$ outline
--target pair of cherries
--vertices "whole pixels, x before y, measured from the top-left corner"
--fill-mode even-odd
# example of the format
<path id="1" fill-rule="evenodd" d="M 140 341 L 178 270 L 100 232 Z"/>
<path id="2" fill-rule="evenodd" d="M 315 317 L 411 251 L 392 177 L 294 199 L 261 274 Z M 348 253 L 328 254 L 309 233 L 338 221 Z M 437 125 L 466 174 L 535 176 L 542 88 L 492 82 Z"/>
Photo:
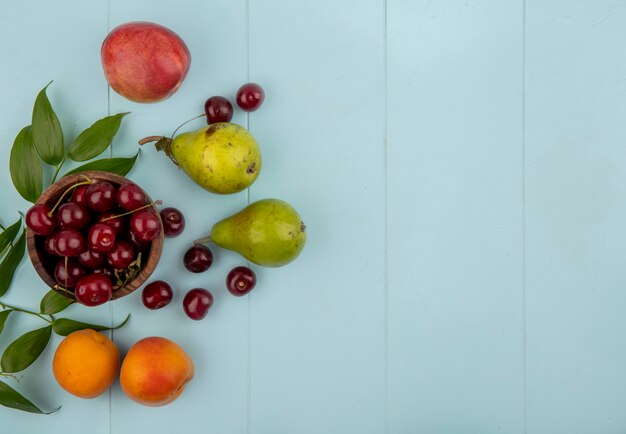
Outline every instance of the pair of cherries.
<path id="1" fill-rule="evenodd" d="M 100 305 L 112 299 L 114 288 L 112 280 L 113 270 L 124 270 L 137 260 L 138 253 L 148 247 L 161 232 L 161 219 L 150 209 L 153 204 L 147 204 L 147 197 L 137 185 L 129 182 L 117 187 L 108 181 L 98 180 L 89 180 L 77 183 L 66 190 L 52 209 L 46 204 L 37 204 L 29 209 L 25 218 L 26 225 L 34 233 L 44 239 L 42 255 L 57 261 L 53 273 L 56 282 L 68 292 L 74 292 L 77 301 L 88 306 Z M 68 195 L 70 200 L 64 202 Z"/>
<path id="2" fill-rule="evenodd" d="M 220 96 L 212 96 L 206 100 L 204 107 L 207 118 L 207 123 L 210 124 L 221 122 L 230 122 L 233 116 L 233 107 L 231 103 L 227 98 Z M 255 83 L 247 83 L 240 87 L 236 95 L 236 103 L 241 109 L 247 112 L 252 112 L 257 110 L 263 102 L 265 97 L 264 91 L 261 86 Z"/>

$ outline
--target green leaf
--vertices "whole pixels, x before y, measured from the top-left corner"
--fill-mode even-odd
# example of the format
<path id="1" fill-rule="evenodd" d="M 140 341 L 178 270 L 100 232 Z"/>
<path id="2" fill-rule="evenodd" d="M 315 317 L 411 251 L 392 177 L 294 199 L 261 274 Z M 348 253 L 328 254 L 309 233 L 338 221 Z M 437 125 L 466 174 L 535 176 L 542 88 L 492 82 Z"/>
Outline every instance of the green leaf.
<path id="1" fill-rule="evenodd" d="M 60 123 L 54 111 L 46 94 L 46 90 L 50 83 L 41 90 L 36 99 L 33 110 L 32 117 L 32 133 L 35 146 L 41 159 L 48 164 L 54 166 L 58 165 L 63 158 L 64 154 L 64 142 L 63 135 Z"/>
<path id="2" fill-rule="evenodd" d="M 75 173 L 94 170 L 109 172 L 124 176 L 132 169 L 139 154 L 139 151 L 134 157 L 124 158 L 110 158 L 102 159 L 85 164 L 66 173 L 64 176 Z"/>
<path id="3" fill-rule="evenodd" d="M 10 408 L 32 413 L 41 414 L 50 414 L 58 411 L 61 407 L 58 408 L 50 412 L 45 412 L 40 409 L 33 403 L 7 384 L 3 382 L 0 382 L 0 405 Z"/>
<path id="4" fill-rule="evenodd" d="M 41 162 L 34 146 L 31 127 L 27 126 L 20 131 L 15 139 L 11 150 L 9 167 L 12 180 L 16 189 L 23 198 L 33 203 L 38 199 L 42 192 L 43 188 L 43 179 Z"/>
<path id="5" fill-rule="evenodd" d="M 24 255 L 25 251 L 25 230 L 24 230 L 18 240 L 13 246 L 9 252 L 0 264 L 0 297 L 4 295 L 9 288 L 16 270 Z"/>
<path id="6" fill-rule="evenodd" d="M 0 368 L 6 373 L 13 373 L 22 371 L 32 364 L 40 355 L 46 347 L 50 339 L 52 327 L 51 325 L 39 329 L 28 332 L 15 340 L 6 348 L 0 360 Z"/>
<path id="7" fill-rule="evenodd" d="M 114 327 L 109 327 L 105 326 L 86 323 L 73 320 L 66 318 L 61 318 L 57 319 L 52 322 L 52 327 L 55 333 L 62 336 L 66 336 L 71 333 L 75 331 L 86 329 L 92 329 L 98 331 L 113 330 L 118 329 L 122 327 L 127 323 L 130 318 L 130 313 L 123 322 L 118 325 Z"/>
<path id="8" fill-rule="evenodd" d="M 68 151 L 68 155 L 72 160 L 82 162 L 93 158 L 101 154 L 112 142 L 119 129 L 123 117 L 130 113 L 125 112 L 103 118 L 97 121 L 90 127 L 83 131 L 72 143 Z"/>
<path id="9" fill-rule="evenodd" d="M 40 303 L 40 313 L 45 314 L 54 314 L 62 311 L 75 302 L 71 299 L 61 294 L 55 290 L 52 289 L 45 294 Z"/>
<path id="10" fill-rule="evenodd" d="M 0 333 L 2 333 L 4 326 L 8 317 L 11 312 L 13 312 L 13 309 L 8 309 L 6 310 L 0 311 Z"/>
<path id="11" fill-rule="evenodd" d="M 21 226 L 21 219 L 18 219 L 15 223 L 10 226 L 0 234 L 0 258 L 5 251 L 10 245 L 15 238 Z"/>

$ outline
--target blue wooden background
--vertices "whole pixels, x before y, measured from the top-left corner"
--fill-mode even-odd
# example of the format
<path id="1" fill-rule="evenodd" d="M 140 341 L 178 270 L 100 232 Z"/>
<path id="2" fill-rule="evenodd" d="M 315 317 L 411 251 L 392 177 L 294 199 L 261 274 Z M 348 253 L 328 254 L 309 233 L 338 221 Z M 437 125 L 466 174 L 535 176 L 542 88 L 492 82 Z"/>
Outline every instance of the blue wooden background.
<path id="1" fill-rule="evenodd" d="M 52 416 L 37 416 L 0 408 L 0 433 L 171 433 L 291 434 L 346 433 L 606 434 L 626 432 L 626 76 L 626 0 L 213 0 L 207 1 L 1 0 L 0 9 L 0 222 L 6 224 L 29 205 L 13 190 L 8 171 L 9 148 L 18 131 L 29 122 L 35 95 L 51 79 L 49 94 L 69 138 L 108 113 L 130 111 L 111 150 L 114 156 L 133 156 L 141 136 L 170 133 L 181 122 L 201 112 L 204 100 L 215 93 L 231 97 L 242 83 L 255 80 L 265 87 L 267 98 L 261 110 L 247 116 L 237 110 L 234 121 L 249 127 L 262 147 L 265 168 L 250 191 L 226 197 L 209 194 L 193 184 L 152 148 L 145 148 L 131 177 L 155 197 L 184 211 L 189 223 L 182 237 L 168 241 L 155 277 L 169 280 L 176 290 L 174 303 L 161 311 L 147 311 L 137 293 L 100 308 L 70 307 L 68 315 L 111 324 L 132 313 L 131 323 L 111 335 L 123 353 L 139 338 L 160 334 L 186 347 L 196 364 L 196 377 L 178 401 L 164 408 L 145 408 L 125 398 L 118 384 L 95 400 L 81 400 L 62 391 L 51 374 L 51 358 L 60 338 L 54 337 L 44 356 L 28 369 L 17 387 L 44 408 L 64 407 Z M 235 299 L 224 290 L 223 278 L 230 268 L 243 262 L 234 254 L 218 251 L 213 269 L 198 276 L 184 271 L 180 258 L 192 239 L 207 233 L 214 222 L 256 199 L 275 196 L 293 203 L 306 221 L 310 238 L 301 258 L 283 269 L 258 269 L 259 284 L 249 297 Z M 171 99 L 151 106 L 131 103 L 108 89 L 100 66 L 99 46 L 110 29 L 133 19 L 154 21 L 174 29 L 187 43 L 194 59 L 187 80 Z M 26 260 L 4 301 L 35 308 L 45 289 Z M 216 304 L 204 321 L 186 319 L 179 304 L 187 288 L 204 286 L 214 292 Z M 0 348 L 39 322 L 15 315 L 1 337 Z"/>

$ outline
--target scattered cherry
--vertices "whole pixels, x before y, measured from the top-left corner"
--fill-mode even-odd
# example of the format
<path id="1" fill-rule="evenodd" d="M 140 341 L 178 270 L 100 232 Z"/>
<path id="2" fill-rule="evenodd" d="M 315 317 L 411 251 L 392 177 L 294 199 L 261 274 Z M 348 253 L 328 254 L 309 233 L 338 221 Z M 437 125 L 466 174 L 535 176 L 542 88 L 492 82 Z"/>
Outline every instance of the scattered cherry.
<path id="1" fill-rule="evenodd" d="M 188 291 L 183 300 L 183 309 L 188 317 L 194 320 L 200 320 L 204 318 L 213 303 L 213 296 L 208 290 L 200 288 L 195 288 Z"/>
<path id="2" fill-rule="evenodd" d="M 265 96 L 263 89 L 258 84 L 254 83 L 248 83 L 241 86 L 236 95 L 236 101 L 238 105 L 242 110 L 250 112 L 257 110 L 260 107 L 264 100 Z"/>
<path id="3" fill-rule="evenodd" d="M 210 124 L 222 122 L 230 122 L 233 115 L 233 107 L 229 100 L 221 96 L 212 96 L 206 100 L 204 107 L 207 118 L 207 123 Z"/>
<path id="4" fill-rule="evenodd" d="M 231 294 L 238 296 L 242 296 L 250 292 L 254 287 L 256 283 L 256 276 L 253 270 L 247 267 L 240 266 L 233 269 L 228 273 L 226 281 L 227 288 Z"/>
<path id="5" fill-rule="evenodd" d="M 95 223 L 90 229 L 88 235 L 88 243 L 90 248 L 94 251 L 102 253 L 110 251 L 114 246 L 116 238 L 115 230 L 110 226 L 104 223 Z"/>
<path id="6" fill-rule="evenodd" d="M 124 217 L 120 216 L 121 212 L 108 211 L 98 215 L 97 222 L 105 224 L 113 228 L 117 235 L 121 234 L 125 228 L 127 223 Z"/>
<path id="7" fill-rule="evenodd" d="M 187 250 L 183 258 L 183 262 L 186 269 L 194 273 L 198 273 L 206 271 L 212 265 L 213 259 L 213 255 L 211 251 L 208 247 L 201 245 L 194 245 Z"/>
<path id="8" fill-rule="evenodd" d="M 25 218 L 26 226 L 36 234 L 45 236 L 50 235 L 56 230 L 57 226 L 55 219 L 50 214 L 50 208 L 44 204 L 39 204 L 31 207 L 27 212 Z"/>
<path id="9" fill-rule="evenodd" d="M 127 268 L 135 259 L 135 252 L 133 247 L 131 243 L 126 241 L 118 240 L 112 250 L 107 253 L 107 261 L 110 266 L 114 269 L 119 270 Z"/>
<path id="10" fill-rule="evenodd" d="M 115 206 L 116 202 L 115 187 L 110 183 L 106 181 L 96 181 L 89 185 L 85 192 L 85 201 L 87 206 L 91 209 L 98 212 L 104 212 L 109 210 Z"/>
<path id="11" fill-rule="evenodd" d="M 146 197 L 142 190 L 135 184 L 131 183 L 126 183 L 121 186 L 117 191 L 117 196 L 116 194 L 117 201 L 120 207 L 127 211 L 131 211 L 136 209 L 146 204 Z"/>
<path id="12" fill-rule="evenodd" d="M 65 259 L 60 259 L 56 265 L 54 271 L 54 277 L 58 284 L 67 289 L 74 288 L 79 280 L 86 274 L 84 268 L 72 259 L 67 260 Z"/>
<path id="13" fill-rule="evenodd" d="M 142 292 L 142 303 L 149 309 L 155 310 L 164 307 L 170 303 L 173 297 L 173 292 L 171 286 L 163 280 L 156 280 L 147 285 Z"/>
<path id="14" fill-rule="evenodd" d="M 81 229 L 88 225 L 90 221 L 89 211 L 82 206 L 73 202 L 69 202 L 61 205 L 56 212 L 56 220 L 59 226 L 63 229 Z"/>
<path id="15" fill-rule="evenodd" d="M 95 306 L 100 305 L 108 301 L 112 298 L 113 288 L 110 278 L 103 274 L 88 274 L 80 279 L 76 285 L 75 294 L 77 301 L 86 306 Z"/>
<path id="16" fill-rule="evenodd" d="M 144 209 L 133 213 L 130 222 L 130 230 L 140 239 L 144 241 L 151 241 L 157 238 L 160 232 L 161 228 L 160 218 L 153 212 L 147 209 Z"/>
<path id="17" fill-rule="evenodd" d="M 87 206 L 85 198 L 85 193 L 88 187 L 88 185 L 81 185 L 77 187 L 75 187 L 75 188 L 71 198 L 69 201 L 83 206 Z"/>
<path id="18" fill-rule="evenodd" d="M 164 228 L 164 233 L 165 237 L 171 238 L 180 235 L 183 231 L 185 227 L 185 219 L 182 213 L 177 209 L 172 207 L 168 207 L 160 211 L 161 220 L 162 220 Z"/>
<path id="19" fill-rule="evenodd" d="M 104 254 L 90 249 L 86 249 L 86 250 L 80 253 L 77 258 L 79 263 L 85 267 L 91 269 L 97 269 L 101 267 L 104 263 L 105 258 Z"/>
<path id="20" fill-rule="evenodd" d="M 77 229 L 66 229 L 57 233 L 55 237 L 55 250 L 60 256 L 71 257 L 76 256 L 86 249 L 86 245 L 85 240 L 82 234 Z"/>
<path id="21" fill-rule="evenodd" d="M 56 246 L 55 235 L 51 235 L 47 237 L 46 238 L 44 242 L 44 248 L 47 253 L 52 256 L 59 256 L 56 250 Z"/>

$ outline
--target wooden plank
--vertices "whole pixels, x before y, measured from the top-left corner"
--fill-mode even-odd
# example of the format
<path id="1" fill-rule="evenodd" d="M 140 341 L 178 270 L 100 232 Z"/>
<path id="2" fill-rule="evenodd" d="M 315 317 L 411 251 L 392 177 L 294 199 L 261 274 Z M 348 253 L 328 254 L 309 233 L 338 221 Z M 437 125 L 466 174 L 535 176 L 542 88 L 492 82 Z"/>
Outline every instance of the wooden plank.
<path id="1" fill-rule="evenodd" d="M 3 167 L 0 171 L 0 221 L 4 224 L 17 219 L 17 209 L 25 213 L 30 204 L 23 200 L 13 188 L 8 168 L 10 149 L 14 139 L 21 128 L 30 124 L 33 104 L 37 93 L 51 80 L 55 80 L 48 89 L 48 95 L 62 123 L 66 140 L 71 140 L 84 128 L 107 113 L 106 84 L 102 77 L 99 59 L 99 46 L 106 32 L 106 1 L 84 2 L 77 0 L 65 0 L 61 2 L 32 1 L 28 2 L 3 2 L 0 8 L 0 51 L 3 60 L 0 64 L 0 93 L 2 97 L 0 108 L 0 157 Z M 41 432 L 83 433 L 86 425 L 94 433 L 109 433 L 109 397 L 107 393 L 93 400 L 79 399 L 62 390 L 53 377 L 51 369 L 52 357 L 61 337 L 53 336 L 44 354 L 24 372 L 19 385 L 11 380 L 5 380 L 47 411 L 62 405 L 62 409 L 53 416 L 37 416 L 0 407 L 1 431 L 15 434 Z M 2 300 L 8 303 L 36 310 L 47 289 L 26 257 L 18 271 L 12 287 Z M 46 325 L 40 319 L 12 314 L 0 339 L 0 351 L 21 334 Z M 73 306 L 61 315 L 82 320 L 106 324 L 110 321 L 108 308 L 89 309 Z M 46 170 L 46 175 L 51 178 L 53 170 Z"/>
<path id="2" fill-rule="evenodd" d="M 626 400 L 626 349 L 623 344 L 626 299 L 623 259 L 626 254 L 626 232 L 624 228 L 626 168 L 624 119 L 626 115 L 624 70 L 626 66 L 624 49 L 626 10 L 620 2 L 527 1 L 526 134 L 527 159 L 528 357 L 528 428 L 531 433 L 617 433 L 626 431 L 626 418 L 621 404 Z"/>
<path id="3" fill-rule="evenodd" d="M 522 10 L 521 1 L 477 0 L 466 2 L 444 2 L 388 0 L 388 89 L 389 373 L 389 433 L 437 432 L 450 433 L 524 432 L 522 233 Z"/>
<path id="4" fill-rule="evenodd" d="M 251 295 L 251 433 L 284 432 L 312 433 L 333 432 L 380 433 L 384 431 L 384 235 L 384 144 L 383 140 L 384 90 L 382 2 L 376 0 L 335 2 L 326 0 L 295 2 L 286 0 L 264 1 L 250 1 L 250 80 L 262 84 L 266 91 L 266 103 L 250 116 L 250 127 L 263 149 L 263 171 L 251 190 L 252 201 L 273 196 L 288 201 L 298 210 L 307 225 L 308 242 L 300 258 L 281 269 L 259 269 L 259 285 Z"/>
<path id="5" fill-rule="evenodd" d="M 248 310 L 246 300 L 236 299 L 227 293 L 224 284 L 227 272 L 239 262 L 236 256 L 215 250 L 215 262 L 209 271 L 195 275 L 183 268 L 182 257 L 194 239 L 207 235 L 213 223 L 246 204 L 246 193 L 229 196 L 217 196 L 198 187 L 151 145 L 143 147 L 139 162 L 129 176 L 153 197 L 181 210 L 186 218 L 186 229 L 180 237 L 166 240 L 162 258 L 153 278 L 167 280 L 176 291 L 172 304 L 160 311 L 149 311 L 141 304 L 139 292 L 112 304 L 114 319 L 119 320 L 132 311 L 133 317 L 127 328 L 113 334 L 124 353 L 135 341 L 150 335 L 164 336 L 180 344 L 194 360 L 196 370 L 194 379 L 176 402 L 156 412 L 151 408 L 141 406 L 127 399 L 117 384 L 114 389 L 112 404 L 112 432 L 178 432 L 193 433 L 206 432 L 207 428 L 230 433 L 245 433 L 247 428 Z M 160 134 L 171 135 L 175 128 L 187 120 L 202 113 L 205 100 L 212 95 L 223 95 L 231 98 L 246 76 L 245 0 L 224 0 L 209 2 L 155 2 L 144 0 L 131 3 L 111 0 L 111 27 L 130 21 L 142 20 L 156 22 L 172 29 L 184 39 L 192 55 L 192 62 L 188 76 L 178 91 L 170 99 L 154 104 L 136 104 L 111 91 L 111 113 L 132 111 L 113 150 L 116 156 L 132 155 L 138 150 L 137 140 L 148 135 Z M 182 309 L 182 301 L 186 292 L 195 287 L 203 287 L 213 292 L 215 303 L 205 320 L 195 322 L 186 317 Z M 184 126 L 181 132 L 198 128 L 206 124 L 203 118 Z M 244 116 L 238 112 L 233 121 L 243 123 Z"/>

